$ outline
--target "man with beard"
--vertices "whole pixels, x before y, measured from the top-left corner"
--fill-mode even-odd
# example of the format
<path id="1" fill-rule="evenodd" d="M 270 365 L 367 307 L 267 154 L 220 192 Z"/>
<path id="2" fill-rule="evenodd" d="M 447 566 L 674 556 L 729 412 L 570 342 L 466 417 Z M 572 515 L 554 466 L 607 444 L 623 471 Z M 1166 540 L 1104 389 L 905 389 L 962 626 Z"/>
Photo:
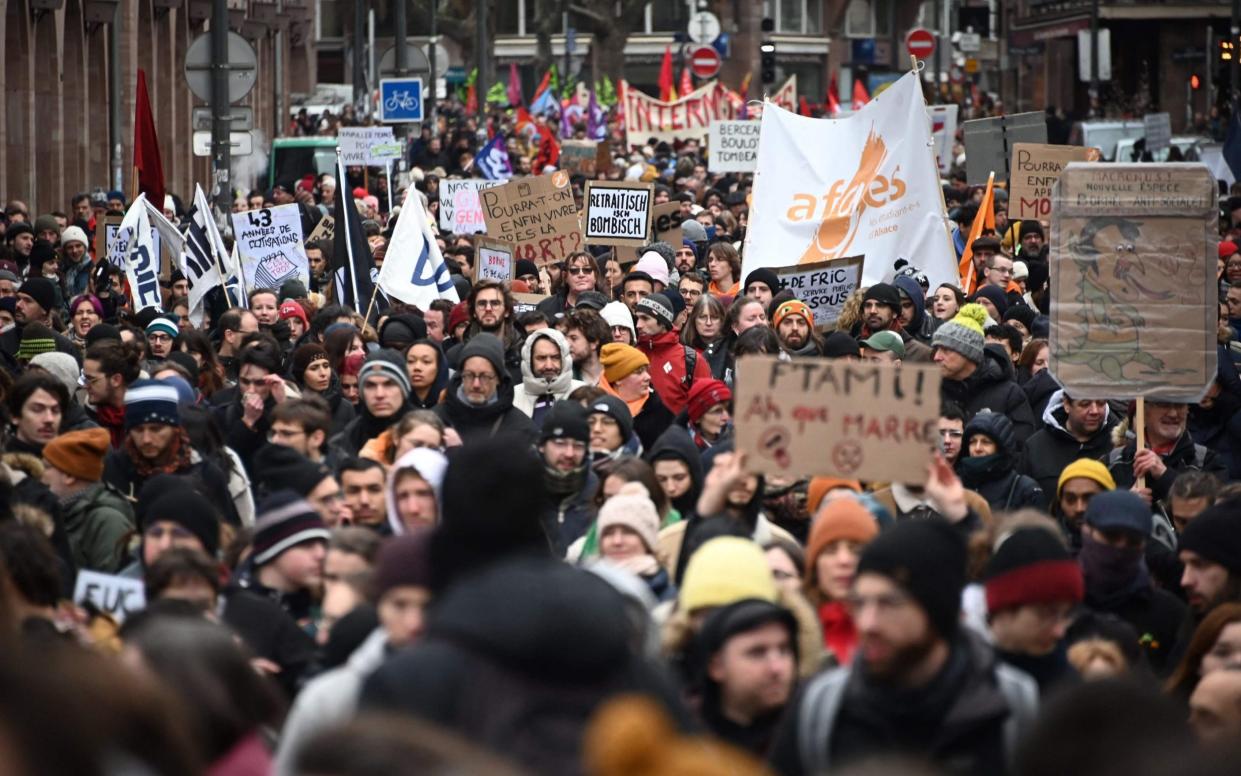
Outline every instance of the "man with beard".
<path id="1" fill-rule="evenodd" d="M 538 447 L 544 465 L 544 479 L 548 500 L 543 512 L 542 521 L 556 556 L 563 558 L 569 546 L 588 530 L 596 515 L 591 498 L 598 487 L 598 479 L 590 467 L 589 448 L 590 433 L 587 410 L 578 402 L 558 401 L 547 414 L 539 439 Z"/>
<path id="2" fill-rule="evenodd" d="M 848 600 L 859 635 L 855 662 L 819 675 L 807 685 L 786 716 L 770 757 L 775 769 L 786 776 L 823 773 L 878 756 L 906 756 L 961 773 L 1006 773 L 1014 752 L 1009 748 L 1027 732 L 1037 710 L 1037 686 L 1027 675 L 997 661 L 994 651 L 978 636 L 960 626 L 960 596 L 966 580 L 967 547 L 955 530 L 941 519 L 902 521 L 875 538 L 863 551 Z"/>
<path id="3" fill-rule="evenodd" d="M 676 249 L 675 256 L 675 266 L 679 275 L 683 276 L 696 268 L 697 262 L 697 257 L 694 244 L 691 240 L 683 240 L 681 246 Z"/>
<path id="4" fill-rule="evenodd" d="M 1124 448 L 1111 450 L 1107 459 L 1108 468 L 1119 488 L 1125 489 L 1133 486 L 1139 477 L 1145 477 L 1153 505 L 1165 515 L 1172 484 L 1179 475 L 1187 471 L 1201 471 L 1210 472 L 1222 478 L 1226 477 L 1225 469 L 1215 453 L 1203 445 L 1196 444 L 1187 430 L 1188 404 L 1147 398 L 1145 414 L 1145 448 L 1136 450 L 1136 439 L 1129 442 Z"/>
<path id="5" fill-rule="evenodd" d="M 1115 482 L 1105 466 L 1097 460 L 1083 458 L 1072 462 L 1063 469 L 1057 481 L 1051 508 L 1051 515 L 1057 519 L 1074 552 L 1081 548 L 1084 519 L 1090 503 L 1099 494 L 1116 489 Z"/>
<path id="6" fill-rule="evenodd" d="M 459 369 L 449 382 L 444 399 L 433 410 L 446 424 L 456 430 L 465 445 L 469 445 L 474 439 L 489 438 L 506 432 L 514 434 L 531 443 L 535 440 L 537 433 L 529 417 L 513 406 L 514 389 L 508 372 L 504 367 L 504 352 L 500 342 L 494 335 L 484 332 L 476 335 L 462 347 L 459 356 Z"/>
<path id="7" fill-rule="evenodd" d="M 1179 631 L 1176 650 L 1168 658 L 1168 665 L 1175 665 L 1188 645 L 1195 630 L 1204 617 L 1220 604 L 1241 601 L 1241 503 L 1234 499 L 1219 503 L 1207 509 L 1188 523 L 1179 540 L 1179 557 L 1184 566 L 1181 585 L 1189 607 L 1189 611 Z"/>
<path id="8" fill-rule="evenodd" d="M 12 420 L 12 434 L 5 448 L 6 452 L 18 452 L 41 456 L 45 445 L 51 441 L 59 434 L 63 417 L 68 408 L 70 399 L 67 388 L 60 380 L 42 372 L 30 372 L 19 378 L 9 391 L 8 407 Z"/>
<path id="9" fill-rule="evenodd" d="M 608 325 L 598 313 L 592 310 L 573 310 L 564 318 L 564 335 L 568 344 L 573 365 L 574 379 L 588 385 L 598 385 L 603 376 L 603 366 L 599 359 L 602 346 L 612 340 Z"/>
<path id="10" fill-rule="evenodd" d="M 1085 458 L 1099 460 L 1108 454 L 1112 448 L 1110 434 L 1111 426 L 1107 401 L 1092 399 L 1073 399 L 1067 392 L 1061 391 L 1050 397 L 1042 418 L 1045 425 L 1027 440 L 1025 454 L 1017 470 L 1036 480 L 1044 493 L 1050 496 L 1055 493 L 1055 485 L 1063 469 L 1076 459 Z"/>
<path id="11" fill-rule="evenodd" d="M 510 375 L 514 384 L 521 380 L 521 341 L 515 325 L 512 297 L 504 285 L 493 279 L 482 279 L 475 284 L 468 299 L 470 322 L 463 339 L 467 342 L 480 333 L 490 334 L 501 341 L 504 354 L 504 367 Z"/>
<path id="12" fill-rule="evenodd" d="M 915 340 L 900 324 L 902 306 L 900 294 L 896 286 L 884 283 L 878 283 L 867 289 L 863 297 L 862 319 L 850 333 L 859 340 L 869 338 L 872 334 L 882 331 L 892 331 L 900 335 L 905 345 L 907 354 L 904 360 L 914 362 L 931 362 L 931 349 L 922 343 Z"/>
<path id="13" fill-rule="evenodd" d="M 558 400 L 567 399 L 572 391 L 585 384 L 572 377 L 572 363 L 569 345 L 564 336 L 557 329 L 548 328 L 535 331 L 526 340 L 522 348 L 522 384 L 514 388 L 513 406 L 520 410 L 532 419 L 536 427 L 541 427 L 544 417 Z"/>
<path id="14" fill-rule="evenodd" d="M 783 351 L 793 357 L 816 357 L 821 355 L 821 342 L 814 330 L 814 314 L 803 301 L 794 299 L 783 302 L 777 307 L 772 316 L 772 323 Z M 755 285 L 760 285 L 756 280 Z"/>

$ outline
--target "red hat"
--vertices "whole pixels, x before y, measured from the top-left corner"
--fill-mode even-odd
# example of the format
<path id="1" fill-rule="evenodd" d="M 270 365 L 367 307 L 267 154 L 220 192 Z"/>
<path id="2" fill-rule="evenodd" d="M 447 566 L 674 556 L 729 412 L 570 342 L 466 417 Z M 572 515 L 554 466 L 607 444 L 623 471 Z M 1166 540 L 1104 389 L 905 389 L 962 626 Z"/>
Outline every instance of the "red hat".
<path id="1" fill-rule="evenodd" d="M 726 384 L 719 380 L 710 379 L 695 381 L 688 395 L 688 415 L 691 423 L 697 424 L 705 413 L 714 406 L 721 403 L 726 403 L 732 401 L 732 393 Z"/>
<path id="2" fill-rule="evenodd" d="M 1226 258 L 1239 252 L 1237 244 L 1231 241 L 1221 241 L 1218 246 L 1218 254 L 1219 258 Z"/>
<path id="3" fill-rule="evenodd" d="M 362 199 L 366 197 L 368 193 L 365 188 L 361 187 L 356 187 L 352 192 L 353 197 L 356 199 Z"/>
<path id="4" fill-rule="evenodd" d="M 454 305 L 449 316 L 447 334 L 451 335 L 458 325 L 469 320 L 469 311 L 467 302 L 463 301 Z"/>
<path id="5" fill-rule="evenodd" d="M 298 186 L 303 190 L 307 192 L 313 192 L 315 184 L 315 175 L 311 174 L 306 174 L 299 181 Z"/>
<path id="6" fill-rule="evenodd" d="M 279 319 L 284 320 L 291 318 L 298 318 L 302 321 L 304 328 L 309 328 L 309 323 L 307 315 L 303 307 L 296 301 L 290 299 L 284 301 L 279 308 Z"/>

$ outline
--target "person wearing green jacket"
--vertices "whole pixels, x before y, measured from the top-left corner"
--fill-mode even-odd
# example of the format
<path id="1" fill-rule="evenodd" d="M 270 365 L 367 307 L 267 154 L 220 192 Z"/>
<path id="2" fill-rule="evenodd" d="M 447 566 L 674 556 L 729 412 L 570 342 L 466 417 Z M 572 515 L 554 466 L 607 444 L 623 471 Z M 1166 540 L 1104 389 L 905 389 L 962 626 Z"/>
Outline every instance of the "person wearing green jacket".
<path id="1" fill-rule="evenodd" d="M 119 571 L 126 557 L 125 539 L 136 529 L 132 507 L 126 498 L 112 486 L 102 481 L 104 456 L 111 447 L 111 437 L 106 429 L 96 427 L 62 434 L 49 441 L 43 451 L 44 470 L 41 480 L 60 501 L 65 528 L 75 566 L 79 569 L 87 569 L 111 574 Z"/>

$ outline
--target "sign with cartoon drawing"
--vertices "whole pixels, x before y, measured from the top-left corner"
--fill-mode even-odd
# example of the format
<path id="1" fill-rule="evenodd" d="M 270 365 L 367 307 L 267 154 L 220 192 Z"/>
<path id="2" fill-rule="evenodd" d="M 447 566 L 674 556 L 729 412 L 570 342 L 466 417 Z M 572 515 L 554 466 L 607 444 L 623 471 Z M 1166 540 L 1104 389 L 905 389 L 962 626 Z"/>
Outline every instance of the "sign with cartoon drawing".
<path id="1" fill-rule="evenodd" d="M 1216 373 L 1217 290 L 1215 277 L 1217 233 L 1216 183 L 1203 164 L 1093 164 L 1074 162 L 1065 167 L 1052 193 L 1050 260 L 1051 294 L 1050 367 L 1055 378 L 1076 398 L 1154 398 L 1168 401 L 1197 402 Z"/>
<path id="2" fill-rule="evenodd" d="M 250 289 L 263 288 L 279 289 L 286 280 L 296 278 L 305 283 L 309 283 L 309 265 L 303 244 L 300 214 L 296 203 L 231 215 L 236 242 L 242 261 L 246 287 Z"/>

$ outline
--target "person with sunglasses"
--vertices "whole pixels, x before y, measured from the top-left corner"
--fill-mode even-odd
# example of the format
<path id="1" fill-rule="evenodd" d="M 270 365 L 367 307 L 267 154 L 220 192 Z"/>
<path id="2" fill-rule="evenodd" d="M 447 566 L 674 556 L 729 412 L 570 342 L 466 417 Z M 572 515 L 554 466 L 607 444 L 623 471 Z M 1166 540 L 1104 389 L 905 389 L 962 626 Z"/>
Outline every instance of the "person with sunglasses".
<path id="1" fill-rule="evenodd" d="M 552 296 L 541 301 L 535 309 L 548 316 L 549 320 L 556 321 L 568 311 L 574 309 L 581 294 L 591 291 L 599 291 L 611 298 L 611 290 L 603 277 L 596 259 L 589 252 L 581 251 L 569 255 L 564 263 L 564 268 L 558 283 L 552 286 L 555 290 Z"/>

